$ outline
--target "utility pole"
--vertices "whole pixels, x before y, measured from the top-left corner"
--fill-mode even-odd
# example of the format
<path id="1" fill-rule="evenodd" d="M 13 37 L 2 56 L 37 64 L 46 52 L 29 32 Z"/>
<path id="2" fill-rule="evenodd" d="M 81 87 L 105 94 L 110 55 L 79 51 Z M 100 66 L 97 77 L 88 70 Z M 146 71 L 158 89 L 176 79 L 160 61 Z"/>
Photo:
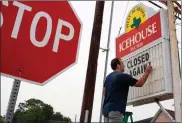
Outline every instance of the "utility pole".
<path id="1" fill-rule="evenodd" d="M 104 6 L 105 1 L 96 1 L 95 15 L 94 20 L 92 32 L 91 42 L 90 49 L 88 64 L 86 78 L 84 92 L 82 104 L 82 106 L 80 118 L 80 123 L 88 122 L 90 123 L 91 121 L 92 111 L 93 105 L 93 101 L 95 88 L 95 84 L 97 69 L 97 63 L 99 51 L 100 43 L 101 32 L 103 16 Z"/>
<path id="2" fill-rule="evenodd" d="M 180 69 L 179 64 L 178 47 L 178 43 L 176 33 L 175 21 L 174 12 L 174 6 L 171 0 L 168 0 L 167 3 L 168 10 L 169 26 L 170 42 L 171 51 L 172 67 L 173 86 L 174 103 L 175 111 L 175 118 L 176 122 L 181 122 L 181 93 L 180 90 L 181 92 L 180 80 L 181 82 L 180 77 Z"/>

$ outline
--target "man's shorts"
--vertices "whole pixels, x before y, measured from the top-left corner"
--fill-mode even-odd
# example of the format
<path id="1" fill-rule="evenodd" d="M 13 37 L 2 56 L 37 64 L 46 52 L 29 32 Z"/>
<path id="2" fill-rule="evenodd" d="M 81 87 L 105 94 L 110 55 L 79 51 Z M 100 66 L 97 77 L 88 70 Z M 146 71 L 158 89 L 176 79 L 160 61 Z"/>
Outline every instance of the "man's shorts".
<path id="1" fill-rule="evenodd" d="M 118 111 L 112 111 L 108 113 L 108 117 L 104 117 L 104 122 L 108 123 L 109 122 L 123 122 L 123 114 Z"/>

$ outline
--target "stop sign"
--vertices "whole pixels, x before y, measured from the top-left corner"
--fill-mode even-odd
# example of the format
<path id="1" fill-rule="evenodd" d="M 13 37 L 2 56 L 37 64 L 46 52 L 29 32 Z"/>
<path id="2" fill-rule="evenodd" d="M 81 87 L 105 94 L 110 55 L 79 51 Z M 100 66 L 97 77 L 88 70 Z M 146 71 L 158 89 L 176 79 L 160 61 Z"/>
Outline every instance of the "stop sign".
<path id="1" fill-rule="evenodd" d="M 62 72 L 67 69 L 71 66 L 76 63 L 77 59 L 79 44 L 79 39 L 82 25 L 79 19 L 68 1 L 20 1 L 22 2 L 14 1 L 1 1 L 1 9 L 0 13 L 1 19 L 0 27 L 1 49 L 1 71 L 2 75 L 21 80 L 31 82 L 37 84 L 43 85 L 57 76 Z"/>

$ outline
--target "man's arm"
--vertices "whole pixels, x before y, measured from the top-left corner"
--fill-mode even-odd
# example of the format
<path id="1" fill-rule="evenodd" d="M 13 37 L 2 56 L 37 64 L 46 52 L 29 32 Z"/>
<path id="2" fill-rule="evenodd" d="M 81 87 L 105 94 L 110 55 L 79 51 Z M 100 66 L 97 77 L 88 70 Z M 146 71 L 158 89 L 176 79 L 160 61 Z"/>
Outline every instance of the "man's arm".
<path id="1" fill-rule="evenodd" d="M 140 79 L 136 82 L 135 87 L 142 87 L 146 81 L 148 77 L 152 70 L 152 66 L 150 65 L 148 65 L 144 74 Z"/>
<path id="2" fill-rule="evenodd" d="M 103 96 L 105 96 L 105 91 L 106 91 L 105 87 L 103 87 Z"/>

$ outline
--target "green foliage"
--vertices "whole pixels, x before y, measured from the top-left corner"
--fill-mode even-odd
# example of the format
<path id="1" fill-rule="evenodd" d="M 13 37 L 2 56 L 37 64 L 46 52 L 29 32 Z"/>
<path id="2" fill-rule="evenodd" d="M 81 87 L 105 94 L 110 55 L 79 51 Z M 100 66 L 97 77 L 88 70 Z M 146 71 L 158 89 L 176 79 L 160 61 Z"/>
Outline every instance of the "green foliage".
<path id="1" fill-rule="evenodd" d="M 66 122 L 70 122 L 72 120 L 68 117 L 64 117 L 64 121 Z"/>
<path id="2" fill-rule="evenodd" d="M 51 120 L 62 121 L 63 121 L 64 117 L 60 112 L 55 112 L 51 118 Z"/>
<path id="3" fill-rule="evenodd" d="M 70 122 L 71 120 L 70 118 L 66 117 L 64 117 L 61 113 L 57 112 L 54 113 L 53 108 L 51 105 L 46 104 L 40 100 L 36 99 L 30 99 L 28 100 L 23 103 L 19 103 L 18 108 L 15 113 L 13 119 L 13 121 L 17 121 L 15 122 L 22 121 L 34 121 L 35 123 L 39 121 L 50 121 L 48 120 L 63 121 Z"/>
<path id="4" fill-rule="evenodd" d="M 4 121 L 4 117 L 0 115 L 0 121 Z"/>

